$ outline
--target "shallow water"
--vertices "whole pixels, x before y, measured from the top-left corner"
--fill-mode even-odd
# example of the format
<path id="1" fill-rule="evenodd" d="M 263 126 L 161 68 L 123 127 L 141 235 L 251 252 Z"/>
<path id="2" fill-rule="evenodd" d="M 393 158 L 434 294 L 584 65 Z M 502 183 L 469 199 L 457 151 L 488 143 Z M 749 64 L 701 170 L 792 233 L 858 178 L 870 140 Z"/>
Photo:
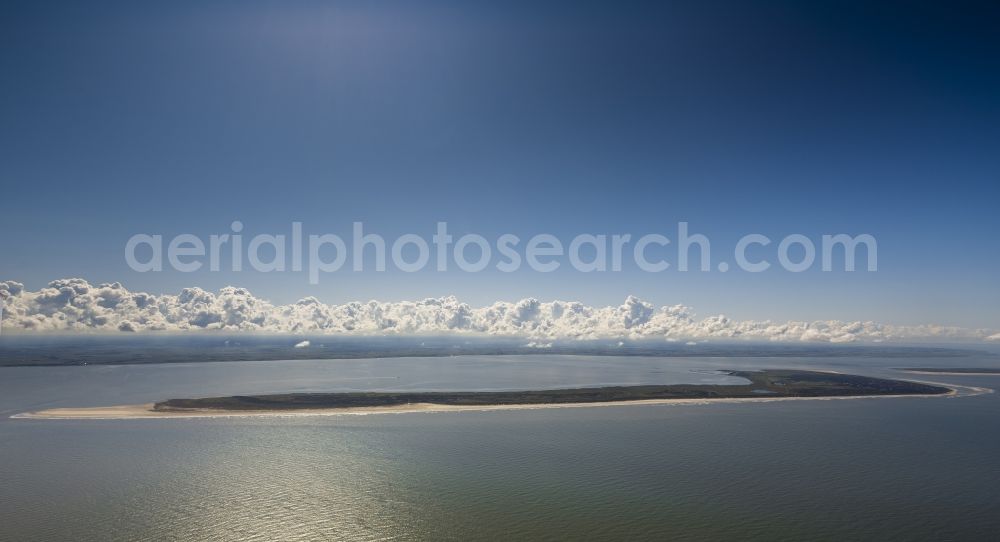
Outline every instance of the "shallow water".
<path id="1" fill-rule="evenodd" d="M 961 398 L 917 398 L 411 414 L 288 419 L 10 420 L 11 413 L 42 408 L 136 403 L 172 397 L 292 391 L 511 389 L 692 382 L 726 382 L 711 370 L 794 367 L 902 377 L 892 366 L 1000 366 L 992 354 L 979 359 L 719 358 L 630 358 L 569 356 L 467 357 L 28 368 L 0 368 L 0 540 L 295 540 L 466 539 L 883 540 L 992 539 L 1000 525 L 1000 465 L 1000 398 L 995 394 Z M 913 379 L 992 387 L 1000 386 L 1000 376 L 910 375 Z"/>

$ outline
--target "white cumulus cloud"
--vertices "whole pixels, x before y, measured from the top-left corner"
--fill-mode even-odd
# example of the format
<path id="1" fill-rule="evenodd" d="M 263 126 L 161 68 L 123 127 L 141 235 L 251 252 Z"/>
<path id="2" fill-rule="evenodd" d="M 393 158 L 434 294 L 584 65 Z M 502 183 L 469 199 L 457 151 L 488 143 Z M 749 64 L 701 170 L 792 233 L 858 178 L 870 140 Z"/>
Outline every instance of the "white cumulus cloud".
<path id="1" fill-rule="evenodd" d="M 808 341 L 837 343 L 903 340 L 1000 340 L 998 331 L 932 325 L 900 326 L 871 322 L 817 321 L 812 322 L 735 320 L 720 315 L 697 319 L 689 307 L 679 305 L 656 307 L 631 295 L 619 306 L 592 307 L 579 302 L 541 301 L 531 298 L 512 302 L 500 301 L 484 307 L 472 307 L 452 296 L 414 301 L 383 302 L 375 301 L 326 304 L 311 296 L 287 305 L 275 305 L 242 288 L 227 287 L 213 293 L 196 287 L 186 288 L 175 295 L 132 292 L 119 283 L 93 285 L 80 278 L 56 280 L 37 291 L 27 291 L 22 284 L 11 281 L 0 282 L 0 297 L 4 302 L 3 331 L 48 332 L 117 332 L 219 330 L 238 332 L 365 335 L 408 334 L 475 334 L 526 338 L 542 348 L 552 340 L 593 339 L 657 339 L 671 341 L 697 341 L 709 339 L 738 339 L 776 341 Z M 307 347 L 306 341 L 295 346 Z"/>

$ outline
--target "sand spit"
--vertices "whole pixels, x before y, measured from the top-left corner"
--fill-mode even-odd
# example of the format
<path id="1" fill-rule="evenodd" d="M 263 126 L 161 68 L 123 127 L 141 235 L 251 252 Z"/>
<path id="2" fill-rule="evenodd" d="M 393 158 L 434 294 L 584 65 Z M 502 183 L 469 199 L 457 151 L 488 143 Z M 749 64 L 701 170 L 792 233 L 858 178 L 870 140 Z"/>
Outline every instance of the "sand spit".
<path id="1" fill-rule="evenodd" d="M 900 369 L 901 371 L 912 374 L 943 376 L 1000 376 L 1000 372 L 963 372 L 933 371 L 910 370 L 904 369 Z"/>

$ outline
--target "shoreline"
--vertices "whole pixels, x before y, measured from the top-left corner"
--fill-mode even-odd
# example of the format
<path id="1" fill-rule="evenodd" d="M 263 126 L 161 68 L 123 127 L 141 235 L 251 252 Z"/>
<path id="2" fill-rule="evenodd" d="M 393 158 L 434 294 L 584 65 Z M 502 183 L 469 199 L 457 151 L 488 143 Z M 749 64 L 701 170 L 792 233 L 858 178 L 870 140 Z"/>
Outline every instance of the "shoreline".
<path id="1" fill-rule="evenodd" d="M 394 406 L 379 406 L 285 410 L 241 410 L 203 409 L 187 411 L 171 411 L 153 410 L 154 403 L 100 407 L 72 408 L 56 408 L 15 414 L 9 417 L 15 419 L 81 420 L 150 419 L 239 418 L 269 417 L 276 418 L 422 413 L 506 411 L 564 408 L 589 408 L 619 406 L 684 405 L 732 404 L 741 403 L 765 403 L 781 401 L 805 401 L 910 398 L 946 398 L 967 397 L 992 393 L 994 389 L 986 388 L 935 383 L 950 389 L 946 394 L 904 394 L 821 396 L 706 398 L 687 398 L 611 401 L 580 403 L 513 404 L 501 405 L 448 405 L 428 403 L 418 403 Z"/>
<path id="2" fill-rule="evenodd" d="M 912 370 L 901 369 L 901 371 L 912 374 L 929 375 L 954 376 L 1000 376 L 1000 372 L 982 372 L 940 371 Z"/>

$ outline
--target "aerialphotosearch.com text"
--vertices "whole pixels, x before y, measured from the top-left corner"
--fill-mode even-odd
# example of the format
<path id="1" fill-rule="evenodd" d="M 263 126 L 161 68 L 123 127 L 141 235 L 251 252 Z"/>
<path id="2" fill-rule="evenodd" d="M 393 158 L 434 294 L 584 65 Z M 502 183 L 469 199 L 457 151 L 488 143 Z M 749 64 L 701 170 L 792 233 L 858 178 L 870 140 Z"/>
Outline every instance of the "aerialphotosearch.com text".
<path id="1" fill-rule="evenodd" d="M 139 272 L 159 272 L 166 268 L 184 272 L 252 269 L 259 272 L 307 271 L 310 284 L 318 284 L 323 275 L 345 270 L 384 272 L 390 264 L 402 272 L 418 272 L 430 267 L 438 271 L 458 270 L 474 273 L 492 268 L 509 274 L 525 267 L 544 274 L 567 266 L 579 272 L 618 272 L 630 266 L 645 272 L 681 271 L 724 272 L 734 269 L 755 274 L 775 267 L 790 272 L 801 272 L 818 267 L 823 271 L 838 269 L 854 272 L 856 261 L 864 259 L 866 271 L 877 271 L 877 242 L 871 234 L 824 234 L 815 239 L 795 232 L 777 240 L 755 232 L 740 237 L 728 258 L 713 263 L 712 244 L 708 236 L 690 231 L 688 222 L 678 222 L 673 237 L 654 232 L 641 235 L 583 233 L 567 239 L 543 232 L 526 238 L 508 233 L 490 239 L 475 233 L 456 236 L 449 232 L 447 222 L 439 222 L 429 238 L 411 232 L 391 239 L 367 230 L 362 222 L 353 222 L 350 238 L 332 233 L 305 234 L 302 222 L 293 222 L 287 233 L 244 236 L 242 221 L 233 221 L 228 232 L 201 237 L 185 233 L 166 239 L 161 234 L 134 234 L 125 245 L 125 259 L 130 268 Z"/>

